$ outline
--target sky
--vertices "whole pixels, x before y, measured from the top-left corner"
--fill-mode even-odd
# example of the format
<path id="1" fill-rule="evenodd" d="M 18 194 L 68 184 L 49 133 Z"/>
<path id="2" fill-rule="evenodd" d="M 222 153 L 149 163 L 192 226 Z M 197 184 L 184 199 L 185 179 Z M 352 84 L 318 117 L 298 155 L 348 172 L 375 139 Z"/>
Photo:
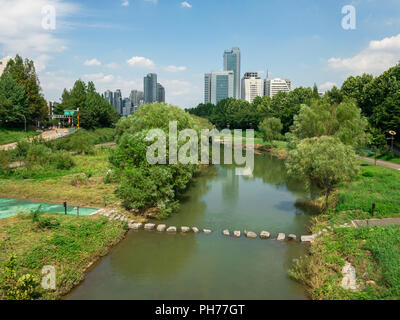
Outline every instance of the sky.
<path id="1" fill-rule="evenodd" d="M 377 75 L 400 61 L 400 0 L 186 0 L 89 0 L 85 1 L 65 0 L 0 0 L 0 57 L 20 55 L 34 60 L 45 98 L 52 101 L 59 101 L 64 88 L 70 89 L 77 79 L 94 82 L 98 91 L 121 89 L 124 97 L 133 89 L 143 90 L 143 78 L 148 72 L 158 73 L 159 82 L 166 88 L 166 101 L 182 108 L 194 107 L 203 101 L 204 73 L 223 69 L 223 51 L 235 47 L 240 47 L 242 56 L 242 73 L 257 71 L 264 78 L 268 69 L 270 77 L 291 78 L 294 87 L 318 85 L 322 92 L 335 85 L 340 86 L 349 75 L 359 75 L 365 72 Z M 348 12 L 342 14 L 342 8 L 349 5 L 355 7 L 355 29 L 344 29 L 342 23 Z"/>

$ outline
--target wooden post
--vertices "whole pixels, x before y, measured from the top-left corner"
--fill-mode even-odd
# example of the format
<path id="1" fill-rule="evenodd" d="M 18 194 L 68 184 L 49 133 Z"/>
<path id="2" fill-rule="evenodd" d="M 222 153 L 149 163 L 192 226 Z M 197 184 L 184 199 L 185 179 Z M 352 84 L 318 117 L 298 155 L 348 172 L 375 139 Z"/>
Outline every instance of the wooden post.
<path id="1" fill-rule="evenodd" d="M 65 215 L 67 215 L 67 202 L 64 202 Z"/>
<path id="2" fill-rule="evenodd" d="M 372 209 L 371 213 L 374 218 L 374 214 L 376 205 L 374 202 L 372 205 Z"/>
<path id="3" fill-rule="evenodd" d="M 79 206 L 77 206 L 77 215 L 79 218 Z"/>

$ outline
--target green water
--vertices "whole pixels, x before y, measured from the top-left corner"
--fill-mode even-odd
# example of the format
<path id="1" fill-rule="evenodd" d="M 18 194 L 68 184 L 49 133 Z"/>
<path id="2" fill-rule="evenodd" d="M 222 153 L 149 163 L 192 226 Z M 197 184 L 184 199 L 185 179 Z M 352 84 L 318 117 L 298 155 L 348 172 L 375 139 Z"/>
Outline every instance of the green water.
<path id="1" fill-rule="evenodd" d="M 221 233 L 223 229 L 258 231 L 267 230 L 276 236 L 277 232 L 294 233 L 298 236 L 304 234 L 311 215 L 296 205 L 296 200 L 308 197 L 302 184 L 287 180 L 282 160 L 265 156 L 256 156 L 254 178 L 239 177 L 235 175 L 234 167 L 217 166 L 205 169 L 188 191 L 183 199 L 179 213 L 164 222 L 168 225 L 209 228 L 215 231 L 210 235 L 201 234 L 173 235 L 142 231 L 129 233 L 126 239 L 122 242 L 88 274 L 83 283 L 68 296 L 69 299 L 171 299 L 175 300 L 200 299 L 306 299 L 304 288 L 289 278 L 287 271 L 293 259 L 305 253 L 305 246 L 297 242 L 279 242 L 275 240 L 251 240 L 243 237 L 239 239 L 224 237 Z"/>
<path id="2" fill-rule="evenodd" d="M 48 213 L 56 213 L 65 214 L 65 210 L 63 204 L 56 204 L 40 202 L 34 202 L 22 200 L 8 199 L 0 198 L 0 219 L 8 218 L 16 215 L 20 213 L 28 213 L 32 210 L 36 210 L 40 207 L 41 212 Z M 98 209 L 79 207 L 79 215 L 84 216 L 90 215 L 98 210 Z M 77 215 L 77 208 L 72 206 L 67 206 L 67 215 Z"/>

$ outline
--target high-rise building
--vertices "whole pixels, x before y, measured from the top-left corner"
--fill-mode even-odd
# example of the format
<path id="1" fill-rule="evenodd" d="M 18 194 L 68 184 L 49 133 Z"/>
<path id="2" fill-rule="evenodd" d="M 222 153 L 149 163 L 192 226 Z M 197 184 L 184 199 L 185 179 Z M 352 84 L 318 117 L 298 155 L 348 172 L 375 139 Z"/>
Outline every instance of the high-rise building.
<path id="1" fill-rule="evenodd" d="M 275 95 L 279 92 L 290 92 L 291 90 L 291 81 L 290 79 L 270 78 L 266 78 L 265 81 L 264 91 L 264 95 L 272 98 Z"/>
<path id="2" fill-rule="evenodd" d="M 231 49 L 233 50 L 225 50 L 224 55 L 224 71 L 233 71 L 234 75 L 234 90 L 233 97 L 238 98 L 239 100 L 241 91 L 240 90 L 241 67 L 241 56 L 240 49 L 236 47 L 235 47 Z"/>
<path id="3" fill-rule="evenodd" d="M 165 102 L 165 88 L 159 83 L 157 83 L 157 101 L 160 102 Z"/>
<path id="4" fill-rule="evenodd" d="M 121 91 L 122 90 L 118 89 L 114 92 L 113 99 L 114 97 L 114 103 L 112 104 L 114 107 L 116 111 L 119 115 L 122 115 L 123 111 L 122 109 L 123 107 L 122 96 Z"/>
<path id="5" fill-rule="evenodd" d="M 104 99 L 106 99 L 109 103 L 111 105 L 115 104 L 114 103 L 114 95 L 112 91 L 108 90 L 104 93 Z"/>
<path id="6" fill-rule="evenodd" d="M 10 57 L 7 57 L 0 59 L 0 76 L 1 76 L 5 69 L 9 60 L 11 59 Z"/>
<path id="7" fill-rule="evenodd" d="M 152 103 L 157 102 L 157 74 L 151 73 L 144 77 L 144 102 L 147 103 Z"/>
<path id="8" fill-rule="evenodd" d="M 207 73 L 206 75 L 205 73 L 204 86 L 205 84 L 204 91 L 204 104 L 211 103 L 211 73 Z"/>
<path id="9" fill-rule="evenodd" d="M 133 111 L 134 110 L 132 102 L 130 98 L 124 98 L 122 101 L 122 116 L 128 117 Z"/>
<path id="10" fill-rule="evenodd" d="M 233 71 L 215 71 L 209 74 L 205 74 L 205 103 L 209 103 L 217 104 L 221 100 L 227 98 L 234 97 L 233 92 L 234 94 L 234 75 Z"/>
<path id="11" fill-rule="evenodd" d="M 143 91 L 133 90 L 132 90 L 130 94 L 130 98 L 134 107 L 138 107 L 139 106 L 143 103 L 144 98 L 144 94 Z"/>
<path id="12" fill-rule="evenodd" d="M 263 96 L 264 93 L 263 90 L 264 81 L 259 77 L 257 72 L 247 72 L 242 79 L 241 88 L 241 99 L 244 100 L 249 101 L 247 102 L 252 103 L 255 98 L 259 96 Z"/>

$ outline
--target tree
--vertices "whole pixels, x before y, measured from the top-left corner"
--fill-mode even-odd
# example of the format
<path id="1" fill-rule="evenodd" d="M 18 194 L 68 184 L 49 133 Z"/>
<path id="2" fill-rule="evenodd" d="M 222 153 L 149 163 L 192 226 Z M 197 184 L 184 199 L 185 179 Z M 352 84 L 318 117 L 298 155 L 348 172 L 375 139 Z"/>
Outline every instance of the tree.
<path id="1" fill-rule="evenodd" d="M 0 79 L 0 126 L 14 126 L 19 124 L 24 121 L 24 116 L 29 117 L 28 113 L 28 109 L 26 108 L 25 91 L 23 87 L 16 82 L 8 73 L 2 75 Z"/>
<path id="2" fill-rule="evenodd" d="M 70 91 L 64 89 L 62 96 L 62 103 L 58 105 L 54 112 L 57 114 L 63 114 L 64 110 L 77 110 L 79 107 L 80 123 L 81 127 L 88 129 L 103 127 L 110 127 L 118 121 L 118 115 L 115 110 L 96 90 L 94 83 L 90 81 L 87 86 L 82 80 L 77 80 Z"/>
<path id="3" fill-rule="evenodd" d="M 283 126 L 280 120 L 281 119 L 273 118 L 266 118 L 259 126 L 259 130 L 261 131 L 263 138 L 264 141 L 272 143 L 274 140 L 278 140 L 282 137 L 281 133 L 283 128 Z"/>
<path id="4" fill-rule="evenodd" d="M 291 142 L 292 146 L 296 144 L 303 139 L 324 136 L 333 136 L 339 139 L 342 143 L 355 147 L 356 149 L 368 144 L 370 138 L 366 131 L 368 127 L 368 122 L 366 118 L 361 115 L 361 111 L 352 100 L 338 104 L 332 105 L 325 100 L 313 101 L 310 106 L 302 105 L 300 112 L 294 119 L 294 124 L 288 137 Z"/>
<path id="5" fill-rule="evenodd" d="M 9 83 L 11 77 L 18 85 L 24 89 L 24 102 L 22 105 L 23 110 L 21 110 L 22 114 L 26 117 L 27 121 L 31 122 L 35 120 L 44 120 L 48 113 L 48 107 L 41 91 L 40 83 L 35 71 L 34 61 L 27 59 L 24 61 L 19 55 L 16 55 L 15 59 L 11 59 L 8 63 L 2 75 L 7 78 Z M 15 114 L 14 118 L 19 120 L 19 124 L 23 124 L 25 119 L 19 115 L 19 119 Z"/>
<path id="6" fill-rule="evenodd" d="M 359 166 L 354 150 L 351 146 L 344 145 L 339 139 L 332 137 L 322 136 L 320 137 L 308 138 L 301 141 L 297 146 L 297 148 L 289 152 L 289 158 L 286 163 L 289 175 L 305 181 L 309 189 L 313 184 L 325 192 L 325 209 L 328 209 L 329 199 L 335 185 L 345 181 L 351 181 L 357 175 Z"/>

